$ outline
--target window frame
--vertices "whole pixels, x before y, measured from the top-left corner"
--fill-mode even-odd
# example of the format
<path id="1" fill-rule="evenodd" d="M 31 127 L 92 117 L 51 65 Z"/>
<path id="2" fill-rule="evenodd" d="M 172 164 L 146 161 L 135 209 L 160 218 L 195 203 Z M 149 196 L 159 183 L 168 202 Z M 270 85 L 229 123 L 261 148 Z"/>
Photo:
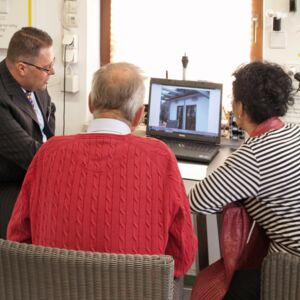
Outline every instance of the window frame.
<path id="1" fill-rule="evenodd" d="M 100 66 L 110 63 L 111 41 L 110 37 L 111 35 L 111 0 L 100 0 Z M 257 20 L 256 23 L 252 22 L 252 36 L 250 54 L 250 60 L 261 60 L 263 57 L 263 0 L 252 0 L 252 21 L 256 16 Z M 254 41 L 254 34 L 257 37 Z"/>
<path id="2" fill-rule="evenodd" d="M 110 37 L 111 33 L 111 0 L 100 0 L 100 66 L 110 63 L 111 41 Z"/>

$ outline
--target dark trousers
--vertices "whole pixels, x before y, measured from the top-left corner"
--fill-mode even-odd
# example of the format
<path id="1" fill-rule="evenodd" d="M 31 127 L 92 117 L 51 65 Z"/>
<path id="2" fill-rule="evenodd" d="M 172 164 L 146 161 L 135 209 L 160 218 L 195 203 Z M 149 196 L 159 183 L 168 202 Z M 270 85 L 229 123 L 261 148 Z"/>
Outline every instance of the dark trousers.
<path id="1" fill-rule="evenodd" d="M 260 300 L 260 269 L 250 269 L 248 270 L 237 270 L 234 274 L 228 290 L 223 300 Z"/>
<path id="2" fill-rule="evenodd" d="M 6 239 L 6 235 L 7 227 L 9 221 L 18 195 L 20 189 L 20 185 L 16 184 L 2 183 L 0 183 L 0 238 L 5 239 Z"/>

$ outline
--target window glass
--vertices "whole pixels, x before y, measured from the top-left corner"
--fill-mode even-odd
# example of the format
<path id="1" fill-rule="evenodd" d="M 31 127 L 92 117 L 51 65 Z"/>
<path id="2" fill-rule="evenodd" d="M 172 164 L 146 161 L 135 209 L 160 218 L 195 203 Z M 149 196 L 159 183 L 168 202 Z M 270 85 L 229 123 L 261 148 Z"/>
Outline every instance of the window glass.
<path id="1" fill-rule="evenodd" d="M 188 0 L 111 0 L 111 62 L 126 61 L 134 63 L 141 67 L 149 77 L 165 77 L 167 72 L 170 79 L 183 79 L 182 55 L 186 54 L 189 60 L 186 71 L 186 80 L 205 80 L 223 83 L 223 102 L 225 106 L 230 104 L 231 86 L 231 74 L 239 64 L 250 62 L 251 24 L 251 0 L 218 0 L 210 1 Z"/>

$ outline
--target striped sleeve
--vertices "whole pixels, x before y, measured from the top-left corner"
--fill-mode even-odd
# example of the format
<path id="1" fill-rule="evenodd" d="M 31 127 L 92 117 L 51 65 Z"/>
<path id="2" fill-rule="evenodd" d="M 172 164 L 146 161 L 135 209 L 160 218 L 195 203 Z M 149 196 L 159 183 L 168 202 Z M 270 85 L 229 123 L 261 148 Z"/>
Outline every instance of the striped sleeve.
<path id="1" fill-rule="evenodd" d="M 203 180 L 197 183 L 189 192 L 189 198 L 191 210 L 195 212 L 207 214 L 220 212 L 226 204 L 243 199 L 256 196 L 259 190 L 260 176 L 258 163 L 251 147 L 246 144 L 244 144 L 230 156 L 227 159 L 224 164 L 217 169 Z"/>

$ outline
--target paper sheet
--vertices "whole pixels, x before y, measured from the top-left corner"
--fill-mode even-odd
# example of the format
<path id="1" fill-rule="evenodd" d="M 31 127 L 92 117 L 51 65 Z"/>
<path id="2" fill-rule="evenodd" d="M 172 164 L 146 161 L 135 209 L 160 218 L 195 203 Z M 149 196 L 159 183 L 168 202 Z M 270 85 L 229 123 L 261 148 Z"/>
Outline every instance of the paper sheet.
<path id="1" fill-rule="evenodd" d="M 178 162 L 178 165 L 182 178 L 186 179 L 195 180 L 201 180 L 205 178 L 207 171 L 207 165 L 198 164 L 194 163 L 182 162 Z"/>

